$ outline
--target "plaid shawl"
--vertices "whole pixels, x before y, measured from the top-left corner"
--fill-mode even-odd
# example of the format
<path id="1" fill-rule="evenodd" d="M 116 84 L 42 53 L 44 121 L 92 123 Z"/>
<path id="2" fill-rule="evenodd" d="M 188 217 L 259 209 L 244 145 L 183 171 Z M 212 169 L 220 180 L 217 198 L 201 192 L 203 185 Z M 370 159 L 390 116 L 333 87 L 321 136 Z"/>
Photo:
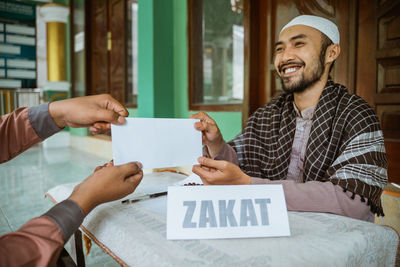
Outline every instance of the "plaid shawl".
<path id="1" fill-rule="evenodd" d="M 312 181 L 331 182 L 342 187 L 345 192 L 348 190 L 353 193 L 352 198 L 357 194 L 361 196 L 363 203 L 367 197 L 372 212 L 378 215 L 383 215 L 380 198 L 382 190 L 387 182 L 387 163 L 383 137 L 377 116 L 372 108 L 361 98 L 352 94 L 348 94 L 347 88 L 328 80 L 314 113 L 312 126 L 306 150 L 304 163 L 303 182 Z M 256 111 L 249 119 L 245 129 L 229 143 L 236 151 L 241 169 L 250 176 L 278 180 L 286 179 L 296 127 L 296 113 L 293 106 L 293 94 L 284 93 Z"/>

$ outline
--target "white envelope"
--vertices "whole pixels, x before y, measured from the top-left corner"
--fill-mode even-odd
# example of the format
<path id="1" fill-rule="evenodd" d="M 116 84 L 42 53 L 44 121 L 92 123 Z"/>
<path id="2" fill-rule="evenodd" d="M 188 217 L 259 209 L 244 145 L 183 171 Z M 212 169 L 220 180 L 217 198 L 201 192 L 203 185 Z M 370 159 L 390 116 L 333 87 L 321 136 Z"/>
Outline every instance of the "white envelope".
<path id="1" fill-rule="evenodd" d="M 112 139 L 112 145 L 114 164 L 119 165 L 134 161 L 140 161 L 143 165 L 143 169 L 183 166 L 198 164 L 197 160 L 202 154 L 202 149 L 201 132 L 194 128 L 194 123 L 200 120 L 190 119 L 169 119 L 147 118 L 127 118 L 126 124 L 120 125 L 111 125 Z"/>

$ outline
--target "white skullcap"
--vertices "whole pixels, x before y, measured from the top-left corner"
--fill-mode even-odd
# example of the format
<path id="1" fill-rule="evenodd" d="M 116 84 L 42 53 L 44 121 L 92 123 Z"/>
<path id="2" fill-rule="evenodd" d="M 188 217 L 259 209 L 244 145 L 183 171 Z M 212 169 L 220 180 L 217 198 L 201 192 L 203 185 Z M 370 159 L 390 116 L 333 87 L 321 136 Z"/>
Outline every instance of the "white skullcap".
<path id="1" fill-rule="evenodd" d="M 323 33 L 335 44 L 339 44 L 340 40 L 340 36 L 339 34 L 338 27 L 334 23 L 329 20 L 322 17 L 309 15 L 303 15 L 296 17 L 283 27 L 280 33 L 287 28 L 296 25 L 303 25 L 311 27 L 316 29 Z"/>

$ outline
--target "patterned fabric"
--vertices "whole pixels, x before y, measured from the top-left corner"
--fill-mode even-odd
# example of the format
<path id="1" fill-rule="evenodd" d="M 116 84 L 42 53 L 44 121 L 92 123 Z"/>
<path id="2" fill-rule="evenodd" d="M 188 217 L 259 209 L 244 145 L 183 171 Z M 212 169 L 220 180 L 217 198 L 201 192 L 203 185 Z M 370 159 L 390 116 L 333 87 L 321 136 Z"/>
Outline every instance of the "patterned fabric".
<path id="1" fill-rule="evenodd" d="M 347 88 L 328 79 L 327 84 L 323 91 L 313 116 L 313 121 L 304 163 L 303 182 L 312 181 L 331 182 L 353 193 L 352 199 L 357 194 L 361 196 L 361 202 L 367 198 L 372 212 L 378 215 L 383 215 L 380 197 L 383 189 L 387 182 L 387 163 L 383 137 L 377 116 L 372 108 L 362 99 L 355 95 L 348 94 Z M 241 169 L 250 176 L 278 180 L 286 179 L 294 136 L 296 128 L 296 113 L 293 106 L 293 94 L 284 93 L 256 111 L 249 119 L 245 129 L 229 143 L 236 151 Z"/>

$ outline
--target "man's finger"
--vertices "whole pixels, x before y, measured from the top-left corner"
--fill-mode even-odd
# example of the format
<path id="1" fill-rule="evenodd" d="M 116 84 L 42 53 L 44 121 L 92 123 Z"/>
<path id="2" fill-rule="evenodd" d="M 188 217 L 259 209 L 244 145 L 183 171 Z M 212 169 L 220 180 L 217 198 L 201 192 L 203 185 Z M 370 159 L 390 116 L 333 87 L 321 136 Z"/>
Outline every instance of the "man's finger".
<path id="1" fill-rule="evenodd" d="M 201 167 L 207 171 L 209 171 L 211 173 L 217 172 L 218 170 L 214 168 L 204 167 L 206 166 L 201 165 Z"/>
<path id="2" fill-rule="evenodd" d="M 93 135 L 97 135 L 99 132 L 100 131 L 96 128 L 92 126 L 88 128 L 90 129 L 89 130 Z"/>
<path id="3" fill-rule="evenodd" d="M 204 169 L 199 165 L 194 165 L 192 168 L 192 172 L 196 174 L 201 178 L 203 182 L 207 182 L 208 185 L 209 183 L 209 181 L 213 179 L 213 173 L 209 172 Z"/>
<path id="4" fill-rule="evenodd" d="M 137 184 L 142 180 L 143 176 L 143 171 L 139 171 L 138 173 L 125 179 L 125 181 L 133 184 Z"/>
<path id="5" fill-rule="evenodd" d="M 102 134 L 111 136 L 111 128 L 109 123 L 97 123 L 96 122 L 95 126 L 90 126 L 89 129 L 92 134 L 95 135 Z M 100 124 L 104 125 L 102 126 L 100 126 Z"/>
<path id="6" fill-rule="evenodd" d="M 129 177 L 134 175 L 140 172 L 142 168 L 142 164 L 139 162 L 132 162 L 128 163 L 121 165 L 115 167 L 124 179 L 127 177 Z"/>
<path id="7" fill-rule="evenodd" d="M 203 131 L 209 131 L 213 128 L 215 128 L 217 127 L 215 121 L 205 113 L 203 112 L 198 112 L 200 113 L 190 115 L 192 116 L 189 117 L 195 119 L 200 119 L 200 122 L 196 122 L 195 124 L 195 128 L 198 130 Z"/>
<path id="8" fill-rule="evenodd" d="M 122 116 L 119 116 L 117 120 L 118 123 L 116 124 L 122 124 L 126 122 L 126 118 Z"/>
<path id="9" fill-rule="evenodd" d="M 96 172 L 105 167 L 103 166 L 99 166 L 95 168 L 94 172 Z"/>
<path id="10" fill-rule="evenodd" d="M 126 117 L 130 114 L 129 113 L 125 107 L 112 97 L 109 95 L 107 95 L 107 99 L 105 103 L 105 108 L 109 110 L 113 111 L 117 113 L 121 116 Z"/>
<path id="11" fill-rule="evenodd" d="M 95 123 L 94 125 L 89 127 L 89 129 L 93 134 L 93 132 L 96 133 L 100 133 L 104 132 L 104 129 L 105 127 L 99 125 L 99 123 Z"/>
<path id="12" fill-rule="evenodd" d="M 201 131 L 205 130 L 205 129 L 204 125 L 200 122 L 195 122 L 194 127 L 195 125 L 195 129 Z"/>
<path id="13" fill-rule="evenodd" d="M 100 122 L 106 122 L 116 124 L 121 124 L 118 120 L 120 116 L 119 114 L 114 111 L 105 109 L 101 109 L 97 111 L 95 115 L 95 121 Z"/>
<path id="14" fill-rule="evenodd" d="M 107 167 L 111 167 L 115 165 L 114 164 L 113 160 L 112 160 L 106 164 Z"/>
<path id="15" fill-rule="evenodd" d="M 109 163 L 106 163 L 102 165 L 95 168 L 94 172 L 95 172 L 104 168 L 105 167 L 107 167 Z"/>
<path id="16" fill-rule="evenodd" d="M 200 157 L 199 156 L 198 161 L 200 164 L 210 168 L 213 168 L 222 171 L 226 168 L 227 162 L 222 160 L 215 160 L 205 157 Z"/>
<path id="17" fill-rule="evenodd" d="M 202 166 L 200 167 L 207 171 L 210 171 L 212 169 L 203 165 L 199 165 Z"/>
<path id="18" fill-rule="evenodd" d="M 103 129 L 107 128 L 107 124 L 109 123 L 103 122 L 96 122 L 91 126 L 94 127 L 97 129 Z"/>
<path id="19" fill-rule="evenodd" d="M 213 119 L 207 115 L 207 114 L 203 112 L 198 112 L 200 113 L 190 115 L 190 118 L 194 119 L 198 119 L 201 121 L 199 122 L 212 123 L 213 121 Z"/>
<path id="20" fill-rule="evenodd" d="M 111 123 L 105 122 L 95 122 L 89 129 L 90 131 L 95 133 L 96 134 L 105 134 L 110 135 L 111 131 Z"/>
<path id="21" fill-rule="evenodd" d="M 203 112 L 199 112 L 195 114 L 191 114 L 190 117 L 190 118 L 195 119 L 204 119 L 208 117 L 209 116 L 205 113 Z"/>

